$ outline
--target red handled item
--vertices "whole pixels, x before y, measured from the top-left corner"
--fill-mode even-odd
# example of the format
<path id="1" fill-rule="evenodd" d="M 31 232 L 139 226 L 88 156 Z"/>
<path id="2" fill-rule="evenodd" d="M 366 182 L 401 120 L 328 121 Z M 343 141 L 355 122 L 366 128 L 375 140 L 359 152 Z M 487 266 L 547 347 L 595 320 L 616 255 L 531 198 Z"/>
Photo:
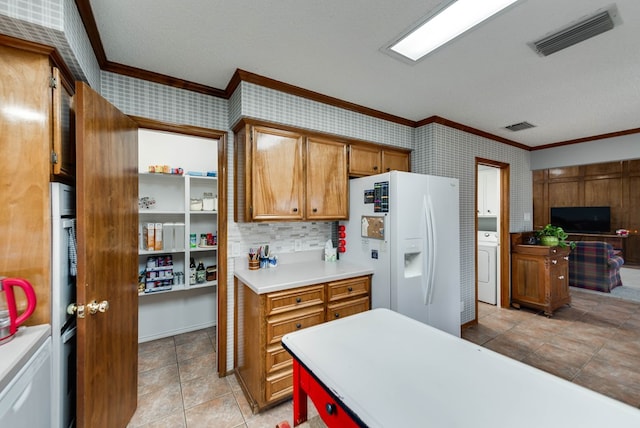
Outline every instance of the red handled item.
<path id="1" fill-rule="evenodd" d="M 0 318 L 5 318 L 0 320 L 0 343 L 12 337 L 16 332 L 18 327 L 35 311 L 36 305 L 36 294 L 31 284 L 27 280 L 16 278 L 2 278 L 0 281 Z M 27 300 L 27 308 L 18 316 L 14 292 L 13 287 L 22 288 Z M 8 330 L 1 326 L 6 324 L 8 314 Z M 4 305 L 6 308 L 2 311 Z"/>

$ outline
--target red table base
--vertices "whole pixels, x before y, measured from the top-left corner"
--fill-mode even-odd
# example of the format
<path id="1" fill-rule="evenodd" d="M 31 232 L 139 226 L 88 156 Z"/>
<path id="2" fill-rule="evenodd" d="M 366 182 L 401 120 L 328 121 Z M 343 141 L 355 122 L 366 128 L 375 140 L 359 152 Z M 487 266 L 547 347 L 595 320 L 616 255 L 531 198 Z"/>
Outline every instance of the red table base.
<path id="1" fill-rule="evenodd" d="M 307 372 L 305 368 L 294 358 L 293 363 L 293 408 L 294 426 L 298 426 L 307 420 L 307 396 L 311 399 L 315 406 L 321 418 L 329 428 L 336 427 L 345 428 L 356 427 L 360 426 L 351 419 L 349 415 L 333 398 L 326 390 L 323 385 Z"/>

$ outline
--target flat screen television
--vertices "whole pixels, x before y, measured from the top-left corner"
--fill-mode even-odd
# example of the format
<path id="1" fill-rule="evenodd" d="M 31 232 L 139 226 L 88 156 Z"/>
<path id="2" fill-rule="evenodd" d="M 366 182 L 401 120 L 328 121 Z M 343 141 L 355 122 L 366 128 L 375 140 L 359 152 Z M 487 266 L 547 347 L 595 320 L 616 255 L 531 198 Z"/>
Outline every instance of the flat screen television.
<path id="1" fill-rule="evenodd" d="M 552 207 L 550 211 L 551 217 L 551 224 L 562 227 L 568 233 L 609 233 L 611 230 L 610 211 L 610 207 L 604 206 L 598 207 Z"/>

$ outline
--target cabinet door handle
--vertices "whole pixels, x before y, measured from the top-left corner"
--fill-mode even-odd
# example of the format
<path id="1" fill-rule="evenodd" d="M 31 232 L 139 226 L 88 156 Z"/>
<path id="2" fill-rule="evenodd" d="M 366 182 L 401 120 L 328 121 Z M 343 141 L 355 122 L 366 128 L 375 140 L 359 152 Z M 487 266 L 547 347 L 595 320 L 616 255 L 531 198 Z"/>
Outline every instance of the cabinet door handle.
<path id="1" fill-rule="evenodd" d="M 300 329 L 302 327 L 301 323 L 297 323 L 296 325 L 296 329 Z"/>
<path id="2" fill-rule="evenodd" d="M 352 287 L 348 287 L 348 289 L 347 289 L 349 293 L 353 291 L 353 288 Z"/>
<path id="3" fill-rule="evenodd" d="M 313 208 L 312 210 L 315 214 L 318 210 L 317 208 Z"/>
<path id="4" fill-rule="evenodd" d="M 334 414 L 336 411 L 336 405 L 332 403 L 327 403 L 325 407 L 327 413 L 330 415 Z"/>
<path id="5" fill-rule="evenodd" d="M 558 277 L 559 280 L 564 280 L 565 278 L 565 276 L 563 275 L 561 275 L 559 276 Z"/>
<path id="6" fill-rule="evenodd" d="M 569 256 L 564 256 L 563 259 L 567 261 L 569 260 Z"/>
<path id="7" fill-rule="evenodd" d="M 297 304 L 301 303 L 302 299 L 299 297 L 297 297 L 295 301 L 296 301 Z"/>
<path id="8" fill-rule="evenodd" d="M 554 265 L 558 263 L 558 261 L 554 259 L 552 260 L 552 264 L 554 264 Z"/>
<path id="9" fill-rule="evenodd" d="M 378 169 L 378 166 L 375 166 L 374 164 L 373 169 L 375 171 L 379 170 Z"/>
<path id="10" fill-rule="evenodd" d="M 298 212 L 298 208 L 294 208 L 291 210 L 295 213 Z"/>
<path id="11" fill-rule="evenodd" d="M 341 317 L 340 316 L 340 313 L 336 312 L 335 314 L 334 312 L 334 317 L 337 318 Z"/>
<path id="12" fill-rule="evenodd" d="M 391 170 L 391 168 L 389 167 L 385 169 L 387 170 L 385 171 L 390 172 Z"/>

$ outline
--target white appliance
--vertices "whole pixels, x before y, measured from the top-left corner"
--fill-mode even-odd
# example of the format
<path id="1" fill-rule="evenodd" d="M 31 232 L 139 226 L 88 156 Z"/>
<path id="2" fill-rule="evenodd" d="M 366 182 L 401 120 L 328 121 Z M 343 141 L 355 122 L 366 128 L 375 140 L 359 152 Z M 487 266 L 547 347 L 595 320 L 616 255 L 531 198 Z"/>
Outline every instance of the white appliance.
<path id="1" fill-rule="evenodd" d="M 339 255 L 341 260 L 368 265 L 374 269 L 372 281 L 372 308 L 388 308 L 457 336 L 460 336 L 460 311 L 459 188 L 458 179 L 393 171 L 388 173 L 350 180 L 350 220 L 345 223 L 345 251 Z"/>
<path id="2" fill-rule="evenodd" d="M 478 300 L 485 303 L 497 305 L 497 289 L 499 272 L 497 268 L 498 262 L 497 256 L 499 243 L 498 232 L 489 231 L 478 231 L 478 238 Z"/>
<path id="3" fill-rule="evenodd" d="M 68 305 L 75 302 L 76 277 L 75 264 L 75 191 L 73 187 L 60 183 L 51 183 L 52 246 L 52 289 L 51 312 L 52 348 L 52 363 L 53 371 L 51 396 L 52 400 L 52 428 L 68 428 L 74 425 L 75 419 L 75 412 L 76 336 L 76 324 L 75 316 L 67 314 L 66 309 Z"/>
<path id="4" fill-rule="evenodd" d="M 34 346 L 23 354 L 31 356 L 24 363 L 18 372 L 9 382 L 5 388 L 0 389 L 0 426 L 10 428 L 51 428 L 50 420 L 51 416 L 51 399 L 50 395 L 51 381 L 51 340 L 48 336 L 40 346 Z M 33 329 L 37 327 L 26 327 Z"/>

